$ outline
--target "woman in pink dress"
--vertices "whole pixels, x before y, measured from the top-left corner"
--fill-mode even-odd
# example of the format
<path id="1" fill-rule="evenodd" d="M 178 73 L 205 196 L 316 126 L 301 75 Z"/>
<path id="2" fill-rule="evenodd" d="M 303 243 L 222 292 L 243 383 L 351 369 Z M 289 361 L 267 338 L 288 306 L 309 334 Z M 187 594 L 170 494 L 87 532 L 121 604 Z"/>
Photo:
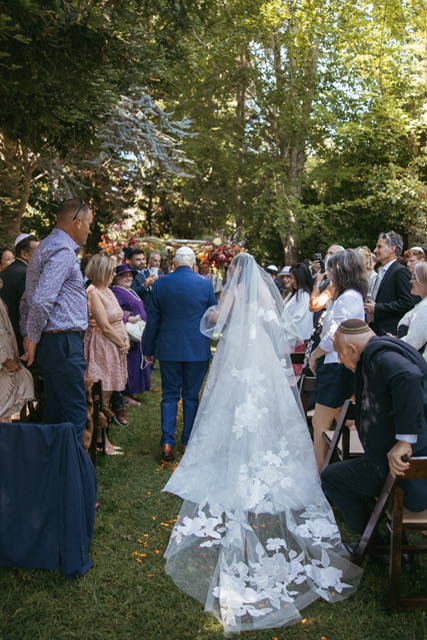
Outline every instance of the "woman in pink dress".
<path id="1" fill-rule="evenodd" d="M 88 363 L 86 377 L 102 381 L 105 412 L 109 415 L 109 402 L 113 391 L 123 391 L 126 385 L 128 375 L 127 368 L 127 353 L 129 349 L 129 341 L 123 319 L 123 312 L 114 294 L 109 288 L 113 279 L 116 263 L 113 259 L 105 255 L 94 255 L 86 267 L 86 276 L 93 282 L 87 289 L 89 309 L 89 327 L 85 335 L 85 357 Z M 107 442 L 107 453 L 110 453 L 109 447 Z"/>

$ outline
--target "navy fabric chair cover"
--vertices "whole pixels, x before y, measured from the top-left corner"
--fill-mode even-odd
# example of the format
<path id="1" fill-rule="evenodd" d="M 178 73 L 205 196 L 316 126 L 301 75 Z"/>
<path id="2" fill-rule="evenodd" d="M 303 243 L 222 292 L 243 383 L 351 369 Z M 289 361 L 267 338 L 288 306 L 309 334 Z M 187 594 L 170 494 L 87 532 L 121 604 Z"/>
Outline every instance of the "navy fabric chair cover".
<path id="1" fill-rule="evenodd" d="M 53 569 L 61 567 L 64 577 L 77 577 L 86 573 L 93 565 L 89 553 L 95 519 L 96 473 L 93 464 L 77 438 L 73 425 L 69 423 L 50 425 L 26 423 L 0 423 L 0 566 Z"/>

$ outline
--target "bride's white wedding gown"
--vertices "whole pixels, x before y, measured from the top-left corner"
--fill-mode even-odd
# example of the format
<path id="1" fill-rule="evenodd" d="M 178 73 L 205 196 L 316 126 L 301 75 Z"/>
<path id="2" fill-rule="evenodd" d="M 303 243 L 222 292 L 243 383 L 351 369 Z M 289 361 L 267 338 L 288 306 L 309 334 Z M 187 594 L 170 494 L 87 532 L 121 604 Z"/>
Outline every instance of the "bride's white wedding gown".
<path id="1" fill-rule="evenodd" d="M 222 305 L 221 300 L 211 331 L 222 334 L 212 364 L 186 453 L 164 489 L 183 498 L 184 502 L 166 552 L 166 569 L 179 588 L 202 602 L 222 623 L 226 632 L 275 627 L 299 620 L 301 609 L 320 596 L 332 602 L 348 597 L 356 589 L 362 571 L 343 557 L 340 534 L 331 509 L 321 489 L 310 435 L 295 394 L 295 383 L 280 317 L 281 301 L 251 256 L 245 254 L 235 259 Z"/>

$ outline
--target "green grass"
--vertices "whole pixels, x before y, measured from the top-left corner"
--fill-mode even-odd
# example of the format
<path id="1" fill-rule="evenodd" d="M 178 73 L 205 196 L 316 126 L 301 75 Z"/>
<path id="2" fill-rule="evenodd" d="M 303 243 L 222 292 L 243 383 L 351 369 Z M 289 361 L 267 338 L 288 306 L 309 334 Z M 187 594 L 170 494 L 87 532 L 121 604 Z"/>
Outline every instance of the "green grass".
<path id="1" fill-rule="evenodd" d="M 142 407 L 128 410 L 132 425 L 124 428 L 111 426 L 110 441 L 123 447 L 125 456 L 100 457 L 97 466 L 99 490 L 98 498 L 103 504 L 98 512 L 91 555 L 95 563 L 95 567 L 79 580 L 65 580 L 60 572 L 0 568 L 0 639 L 5 640 L 67 640 L 84 638 L 90 640 L 222 640 L 222 627 L 213 617 L 205 613 L 199 603 L 178 590 L 163 570 L 163 554 L 167 545 L 173 521 L 179 511 L 181 502 L 178 497 L 160 493 L 172 471 L 172 465 L 162 466 L 160 460 L 160 395 L 158 374 L 156 370 L 153 385 L 157 390 L 141 395 Z M 303 611 L 303 622 L 280 629 L 244 633 L 240 636 L 246 640 L 322 640 L 418 640 L 426 637 L 426 611 L 387 614 L 387 570 L 367 564 L 359 591 L 349 600 L 331 605 L 319 600 Z M 427 590 L 425 566 L 407 577 L 410 585 L 417 581 Z"/>

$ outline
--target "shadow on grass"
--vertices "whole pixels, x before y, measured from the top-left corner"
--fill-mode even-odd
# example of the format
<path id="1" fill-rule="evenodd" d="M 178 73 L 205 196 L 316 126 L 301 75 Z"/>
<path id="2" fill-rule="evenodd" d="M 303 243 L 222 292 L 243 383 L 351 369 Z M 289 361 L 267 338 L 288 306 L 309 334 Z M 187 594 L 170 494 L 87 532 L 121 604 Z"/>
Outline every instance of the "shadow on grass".
<path id="1" fill-rule="evenodd" d="M 222 626 L 211 616 L 204 613 L 202 605 L 178 590 L 163 570 L 163 557 L 174 521 L 180 509 L 181 500 L 175 496 L 160 493 L 172 471 L 173 465 L 162 465 L 160 458 L 160 392 L 159 374 L 155 370 L 153 377 L 154 391 L 140 395 L 142 407 L 128 409 L 129 427 L 111 426 L 109 436 L 113 444 L 122 446 L 125 455 L 100 457 L 97 464 L 98 496 L 103 505 L 98 512 L 91 555 L 96 565 L 83 579 L 66 581 L 59 572 L 0 568 L 0 640 L 106 640 L 219 640 L 223 638 Z M 302 622 L 285 628 L 240 634 L 246 640 L 356 640 L 417 640 L 424 637 L 426 625 L 426 612 L 422 611 L 390 615 L 386 611 L 387 585 L 387 570 L 368 565 L 359 591 L 349 600 L 331 606 L 319 600 L 304 610 Z M 425 587 L 425 564 L 424 569 L 404 578 L 410 588 L 417 581 Z"/>

